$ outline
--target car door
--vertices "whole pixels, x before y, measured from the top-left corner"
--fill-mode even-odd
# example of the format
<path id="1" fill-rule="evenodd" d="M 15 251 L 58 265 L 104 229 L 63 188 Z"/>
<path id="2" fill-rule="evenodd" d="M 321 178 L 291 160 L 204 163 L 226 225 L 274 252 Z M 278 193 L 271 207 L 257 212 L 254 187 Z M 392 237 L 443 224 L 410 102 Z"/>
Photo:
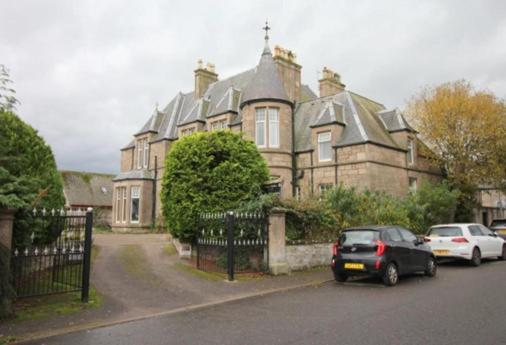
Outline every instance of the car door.
<path id="1" fill-rule="evenodd" d="M 469 225 L 468 228 L 471 235 L 476 242 L 481 252 L 481 256 L 484 257 L 490 256 L 490 244 L 488 240 L 488 236 L 485 236 L 478 225 L 479 224 L 475 224 L 473 225 Z"/>
<path id="2" fill-rule="evenodd" d="M 487 244 L 490 256 L 498 256 L 502 255 L 502 251 L 503 243 L 502 239 L 500 238 L 489 229 L 483 225 L 479 225 L 481 231 L 487 238 Z"/>
<path id="3" fill-rule="evenodd" d="M 403 239 L 406 244 L 410 249 L 410 265 L 412 266 L 412 270 L 416 271 L 420 270 L 424 270 L 426 265 L 427 259 L 427 251 L 423 250 L 422 246 L 417 244 L 417 237 L 410 231 L 406 229 L 399 227 L 398 229 L 400 232 Z"/>
<path id="4" fill-rule="evenodd" d="M 399 272 L 404 273 L 410 272 L 411 263 L 410 260 L 410 249 L 404 241 L 398 229 L 394 228 L 389 228 L 384 231 L 389 241 L 389 245 L 391 252 L 391 259 L 397 263 Z"/>

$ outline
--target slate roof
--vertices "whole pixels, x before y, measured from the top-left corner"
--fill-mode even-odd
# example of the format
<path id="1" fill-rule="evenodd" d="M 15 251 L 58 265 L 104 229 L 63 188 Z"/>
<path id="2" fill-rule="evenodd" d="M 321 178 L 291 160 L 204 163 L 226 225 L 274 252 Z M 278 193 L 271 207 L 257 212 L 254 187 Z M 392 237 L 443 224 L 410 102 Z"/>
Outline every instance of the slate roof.
<path id="1" fill-rule="evenodd" d="M 377 113 L 379 117 L 386 129 L 390 132 L 400 131 L 402 130 L 415 131 L 407 122 L 402 114 L 398 108 L 388 110 L 384 110 Z"/>
<path id="2" fill-rule="evenodd" d="M 132 180 L 150 180 L 154 179 L 154 172 L 152 171 L 147 170 L 143 169 L 144 170 L 133 170 L 124 172 L 120 172 L 118 175 L 113 178 L 113 181 Z"/>
<path id="3" fill-rule="evenodd" d="M 249 102 L 256 100 L 270 99 L 283 101 L 285 102 L 292 103 L 288 97 L 285 90 L 275 62 L 273 58 L 268 44 L 266 44 L 259 63 L 255 71 L 255 73 L 251 81 L 245 89 L 241 102 L 241 106 Z"/>
<path id="4" fill-rule="evenodd" d="M 60 171 L 63 180 L 64 192 L 67 206 L 79 206 L 102 207 L 112 207 L 113 185 L 113 179 L 114 175 L 73 171 Z"/>
<path id="5" fill-rule="evenodd" d="M 312 149 L 311 132 L 311 128 L 333 123 L 338 123 L 344 126 L 343 132 L 336 146 L 344 146 L 368 142 L 372 142 L 394 148 L 399 149 L 398 145 L 392 139 L 377 113 L 386 109 L 383 105 L 368 99 L 352 92 L 346 90 L 335 95 L 318 98 L 298 104 L 295 111 L 295 151 L 304 151 Z"/>
<path id="6" fill-rule="evenodd" d="M 197 121 L 206 122 L 211 117 L 228 112 L 237 114 L 230 124 L 239 124 L 242 120 L 241 107 L 249 101 L 265 99 L 274 99 L 291 103 L 285 91 L 269 46 L 265 45 L 258 66 L 211 84 L 201 99 L 195 99 L 194 93 L 178 93 L 160 112 L 157 108 L 138 133 L 144 133 L 150 131 L 156 133 L 152 141 L 177 139 L 179 126 Z M 337 145 L 342 146 L 371 142 L 397 149 L 400 149 L 391 136 L 390 132 L 401 130 L 413 131 L 398 109 L 388 110 L 381 104 L 345 89 L 336 95 L 318 98 L 308 85 L 301 84 L 301 102 L 295 105 L 295 151 L 303 151 L 311 149 L 311 128 L 336 123 L 343 126 L 343 133 Z M 121 179 L 136 178 L 123 172 L 116 178 Z M 133 140 L 124 149 L 135 147 Z M 144 175 L 137 178 L 153 178 L 149 176 Z"/>

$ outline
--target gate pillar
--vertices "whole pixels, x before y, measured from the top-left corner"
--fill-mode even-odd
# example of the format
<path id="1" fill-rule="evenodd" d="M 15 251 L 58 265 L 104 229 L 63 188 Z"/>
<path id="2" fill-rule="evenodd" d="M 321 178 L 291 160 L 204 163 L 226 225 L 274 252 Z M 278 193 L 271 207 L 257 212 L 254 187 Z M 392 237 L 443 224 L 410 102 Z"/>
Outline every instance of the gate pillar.
<path id="1" fill-rule="evenodd" d="M 285 229 L 285 211 L 281 209 L 273 209 L 269 215 L 269 232 L 268 236 L 269 242 L 269 270 L 271 274 L 276 275 L 287 274 L 290 272 L 288 264 L 286 260 L 286 252 Z"/>
<path id="2" fill-rule="evenodd" d="M 10 276 L 10 264 L 11 256 L 12 240 L 14 216 L 17 210 L 15 209 L 4 209 L 0 208 L 0 270 L 1 274 L 6 276 L 0 277 L 0 319 L 6 317 L 13 315 L 12 303 L 11 299 L 14 295 L 8 281 Z"/>
<path id="3" fill-rule="evenodd" d="M 17 210 L 15 209 L 0 209 L 0 244 L 7 248 L 10 252 L 12 246 L 12 242 L 13 224 L 15 214 Z"/>

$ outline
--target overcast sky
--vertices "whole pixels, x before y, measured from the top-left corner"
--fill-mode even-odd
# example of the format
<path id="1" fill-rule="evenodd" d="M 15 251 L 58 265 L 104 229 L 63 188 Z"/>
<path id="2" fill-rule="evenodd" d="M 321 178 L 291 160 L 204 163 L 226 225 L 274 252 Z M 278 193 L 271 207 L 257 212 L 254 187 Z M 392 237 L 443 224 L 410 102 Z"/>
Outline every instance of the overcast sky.
<path id="1" fill-rule="evenodd" d="M 0 63 L 8 67 L 21 104 L 18 108 L 19 116 L 37 129 L 54 150 L 59 168 L 66 169 L 114 173 L 119 171 L 119 149 L 127 144 L 152 113 L 156 101 L 162 107 L 180 91 L 187 92 L 193 89 L 193 72 L 198 58 L 214 63 L 221 79 L 255 66 L 259 59 L 263 46 L 262 26 L 267 17 L 271 27 L 271 46 L 278 44 L 294 51 L 302 68 L 302 81 L 317 91 L 317 73 L 324 65 L 340 73 L 347 88 L 391 107 L 404 107 L 409 98 L 424 86 L 465 78 L 479 88 L 485 88 L 506 99 L 506 1 L 260 1 L 133 1 L 105 0 L 93 1 L 5 0 L 0 2 Z"/>

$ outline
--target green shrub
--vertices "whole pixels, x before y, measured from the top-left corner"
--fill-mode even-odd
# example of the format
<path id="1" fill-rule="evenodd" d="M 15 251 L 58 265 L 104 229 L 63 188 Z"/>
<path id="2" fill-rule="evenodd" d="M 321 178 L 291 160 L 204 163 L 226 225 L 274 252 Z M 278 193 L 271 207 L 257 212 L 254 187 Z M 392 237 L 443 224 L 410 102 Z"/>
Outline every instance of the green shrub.
<path id="1" fill-rule="evenodd" d="M 266 164 L 257 149 L 254 143 L 242 139 L 241 135 L 226 131 L 201 132 L 182 138 L 174 143 L 166 159 L 161 195 L 163 213 L 170 232 L 174 237 L 184 240 L 193 240 L 198 230 L 199 214 L 205 212 L 221 212 L 236 209 L 243 203 L 260 195 L 263 184 L 269 180 L 269 172 Z"/>
<path id="2" fill-rule="evenodd" d="M 457 190 L 452 191 L 446 182 L 435 184 L 425 182 L 421 184 L 416 193 L 412 193 L 406 197 L 405 204 L 412 227 L 412 230 L 420 234 L 425 233 L 434 224 L 448 223 L 453 221 L 459 197 L 461 193 Z"/>
<path id="3" fill-rule="evenodd" d="M 16 215 L 15 226 L 14 246 L 21 246 L 27 242 L 32 231 L 26 209 L 31 209 L 35 207 L 50 209 L 54 208 L 59 209 L 64 205 L 63 186 L 61 177 L 57 170 L 55 160 L 51 149 L 30 125 L 25 123 L 16 115 L 7 111 L 0 111 L 0 207 L 22 208 Z M 36 237 L 40 239 L 47 239 L 50 235 L 46 227 L 35 227 Z"/>
<path id="4" fill-rule="evenodd" d="M 281 205 L 286 211 L 286 237 L 290 240 L 305 240 L 309 239 L 317 241 L 320 240 L 327 240 L 336 238 L 340 228 L 338 221 L 332 211 L 325 206 L 324 202 L 316 199 L 305 199 L 301 200 L 289 199 L 282 202 Z"/>

